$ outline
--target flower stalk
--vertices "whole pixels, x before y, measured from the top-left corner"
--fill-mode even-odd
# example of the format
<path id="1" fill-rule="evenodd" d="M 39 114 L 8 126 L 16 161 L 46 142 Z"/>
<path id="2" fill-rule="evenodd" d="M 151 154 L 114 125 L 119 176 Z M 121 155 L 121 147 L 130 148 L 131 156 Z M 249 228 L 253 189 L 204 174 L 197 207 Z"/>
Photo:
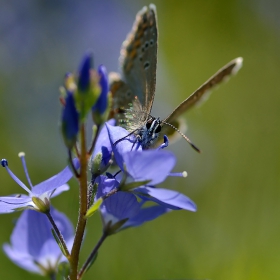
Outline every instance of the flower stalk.
<path id="1" fill-rule="evenodd" d="M 51 211 L 49 211 L 45 213 L 51 224 L 60 242 L 62 247 L 63 247 L 63 252 L 66 258 L 68 259 L 70 258 L 70 254 L 64 239 L 62 234 L 58 228 L 50 212 Z"/>
<path id="2" fill-rule="evenodd" d="M 98 250 L 105 240 L 107 238 L 108 234 L 106 231 L 103 231 L 103 233 L 100 239 L 96 245 L 86 261 L 79 272 L 78 275 L 77 279 L 80 280 L 83 276 L 84 274 L 88 269 L 91 264 L 94 260 L 98 251 Z"/>
<path id="3" fill-rule="evenodd" d="M 79 186 L 79 213 L 75 236 L 70 259 L 71 270 L 70 277 L 71 280 L 76 280 L 77 278 L 79 255 L 83 238 L 87 220 L 86 221 L 85 217 L 87 210 L 87 158 L 86 141 L 85 124 L 83 123 L 81 127 L 81 146 L 80 167 Z"/>

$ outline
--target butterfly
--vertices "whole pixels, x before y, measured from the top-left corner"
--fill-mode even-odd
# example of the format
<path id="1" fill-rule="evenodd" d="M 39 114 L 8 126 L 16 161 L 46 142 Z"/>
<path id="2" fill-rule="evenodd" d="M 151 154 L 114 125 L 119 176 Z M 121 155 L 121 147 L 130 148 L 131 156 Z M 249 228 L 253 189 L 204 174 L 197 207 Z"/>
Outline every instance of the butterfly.
<path id="1" fill-rule="evenodd" d="M 149 7 L 145 7 L 137 13 L 135 21 L 132 30 L 128 35 L 122 46 L 120 58 L 121 74 L 115 73 L 110 73 L 109 77 L 110 81 L 110 88 L 113 98 L 112 107 L 110 116 L 116 118 L 119 125 L 125 128 L 129 133 L 125 138 L 133 134 L 136 136 L 136 141 L 140 143 L 143 149 L 148 149 L 159 144 L 159 135 L 171 135 L 177 132 L 196 150 L 200 151 L 190 140 L 187 136 L 182 133 L 178 128 L 180 125 L 179 119 L 180 115 L 204 99 L 214 87 L 227 79 L 241 68 L 243 59 L 240 57 L 233 60 L 223 67 L 179 105 L 175 109 L 170 115 L 163 120 L 152 116 L 151 112 L 155 95 L 156 81 L 157 56 L 158 38 L 156 6 L 150 3 Z M 118 140 L 115 144 L 123 139 Z"/>

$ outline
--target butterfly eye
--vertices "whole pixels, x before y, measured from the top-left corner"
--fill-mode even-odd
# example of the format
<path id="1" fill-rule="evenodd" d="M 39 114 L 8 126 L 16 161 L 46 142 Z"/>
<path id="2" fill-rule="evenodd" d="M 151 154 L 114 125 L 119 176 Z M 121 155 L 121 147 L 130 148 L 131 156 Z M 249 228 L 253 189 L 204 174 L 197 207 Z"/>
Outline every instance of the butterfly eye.
<path id="1" fill-rule="evenodd" d="M 159 124 L 155 131 L 155 133 L 159 133 L 161 130 L 161 126 Z"/>
<path id="2" fill-rule="evenodd" d="M 148 121 L 146 124 L 146 128 L 149 129 L 150 129 L 151 125 L 152 125 L 152 121 Z"/>
<path id="3" fill-rule="evenodd" d="M 159 133 L 161 130 L 161 126 L 160 125 L 156 128 L 155 133 Z"/>

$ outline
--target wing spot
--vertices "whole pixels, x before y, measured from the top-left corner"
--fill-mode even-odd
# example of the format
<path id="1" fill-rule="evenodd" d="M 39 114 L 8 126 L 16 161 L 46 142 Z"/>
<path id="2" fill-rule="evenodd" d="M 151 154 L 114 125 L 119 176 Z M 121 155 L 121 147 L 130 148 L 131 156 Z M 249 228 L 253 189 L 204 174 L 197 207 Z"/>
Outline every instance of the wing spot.
<path id="1" fill-rule="evenodd" d="M 144 64 L 144 69 L 147 70 L 150 66 L 150 62 L 146 61 Z"/>
<path id="2" fill-rule="evenodd" d="M 150 41 L 150 45 L 153 46 L 154 42 L 152 38 Z"/>

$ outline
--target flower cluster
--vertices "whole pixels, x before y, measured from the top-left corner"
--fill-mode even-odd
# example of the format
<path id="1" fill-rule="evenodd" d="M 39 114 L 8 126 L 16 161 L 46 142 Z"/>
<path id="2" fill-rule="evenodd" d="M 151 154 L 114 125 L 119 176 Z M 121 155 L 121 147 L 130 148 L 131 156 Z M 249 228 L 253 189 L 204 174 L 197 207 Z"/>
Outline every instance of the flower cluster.
<path id="1" fill-rule="evenodd" d="M 141 145 L 134 136 L 123 128 L 115 125 L 116 121 L 112 119 L 108 120 L 111 95 L 109 89 L 107 71 L 103 65 L 99 66 L 97 70 L 92 69 L 92 57 L 88 52 L 82 61 L 78 74 L 66 74 L 64 85 L 61 89 L 62 94 L 60 100 L 62 104 L 61 129 L 68 156 L 68 166 L 58 174 L 37 185 L 33 186 L 27 170 L 24 153 L 19 154 L 22 162 L 29 187 L 24 184 L 11 170 L 6 159 L 1 160 L 1 164 L 16 183 L 29 194 L 15 195 L 0 197 L 0 213 L 8 213 L 23 210 L 22 214 L 18 220 L 11 237 L 11 245 L 5 244 L 3 248 L 8 257 L 16 264 L 26 270 L 53 278 L 60 272 L 64 278 L 75 279 L 80 279 L 93 263 L 102 244 L 107 237 L 124 229 L 141 225 L 173 210 L 182 210 L 196 211 L 196 204 L 185 195 L 173 190 L 157 187 L 169 176 L 175 176 L 186 177 L 186 172 L 172 173 L 176 160 L 174 154 L 165 149 L 168 145 L 168 139 L 164 135 L 162 145 L 155 149 L 142 150 Z M 79 216 L 75 233 L 71 224 L 64 214 L 59 212 L 51 206 L 51 198 L 69 189 L 67 183 L 73 176 L 77 179 L 79 186 Z M 99 212 L 103 225 L 103 229 L 100 240 L 92 249 L 91 253 L 82 267 L 78 270 L 79 257 L 87 221 L 95 212 Z M 89 112 L 92 116 L 93 128 L 92 141 L 89 145 L 86 141 L 86 124 Z M 88 175 L 91 179 L 88 184 Z"/>
<path id="2" fill-rule="evenodd" d="M 99 153 L 97 149 L 93 155 L 92 161 L 98 158 L 97 154 L 101 153 L 102 157 L 101 165 L 105 166 L 108 159 L 108 155 L 113 152 L 116 163 L 121 172 L 116 177 L 110 174 L 97 176 L 93 172 L 92 177 L 92 185 L 96 183 L 98 187 L 94 200 L 97 201 L 101 198 L 103 202 L 100 207 L 104 228 L 104 230 L 108 230 L 111 234 L 128 227 L 137 226 L 154 219 L 163 214 L 173 210 L 185 209 L 191 211 L 196 211 L 196 205 L 189 198 L 182 194 L 172 190 L 157 188 L 154 186 L 161 183 L 170 175 L 175 175 L 184 177 L 186 173 L 174 174 L 171 173 L 176 161 L 175 157 L 171 152 L 158 149 L 152 150 L 131 150 L 133 146 L 134 142 L 129 140 L 122 141 L 116 145 L 113 144 L 119 139 L 126 136 L 128 134 L 126 130 L 120 127 L 116 127 L 106 123 L 106 126 L 101 130 L 99 139 L 103 139 L 107 136 L 108 142 L 104 141 L 102 145 L 98 145 Z M 146 207 L 145 203 L 151 200 L 155 205 Z M 114 224 L 122 221 L 120 228 L 115 228 Z"/>

